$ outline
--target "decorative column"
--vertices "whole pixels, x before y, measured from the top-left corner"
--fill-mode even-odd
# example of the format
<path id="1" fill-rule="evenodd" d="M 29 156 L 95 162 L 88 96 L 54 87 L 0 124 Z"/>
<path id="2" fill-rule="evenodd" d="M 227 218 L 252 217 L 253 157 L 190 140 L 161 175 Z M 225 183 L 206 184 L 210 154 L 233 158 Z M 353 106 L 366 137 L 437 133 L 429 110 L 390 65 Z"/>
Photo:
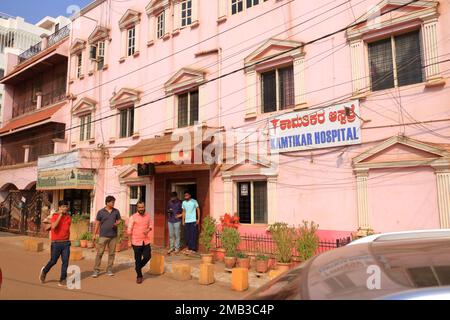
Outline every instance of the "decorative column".
<path id="1" fill-rule="evenodd" d="M 369 170 L 367 168 L 362 170 L 356 170 L 357 188 L 357 194 L 358 216 L 358 228 L 360 235 L 367 235 L 365 234 L 370 228 L 369 221 L 368 198 L 368 182 L 367 184 Z"/>
<path id="2" fill-rule="evenodd" d="M 224 22 L 227 18 L 228 0 L 218 0 L 218 18 L 217 22 L 219 23 Z"/>
<path id="3" fill-rule="evenodd" d="M 277 197 L 278 199 L 277 190 L 277 178 L 276 176 L 272 176 L 267 178 L 267 184 L 268 206 L 268 224 L 272 224 L 276 221 L 277 215 Z"/>
<path id="4" fill-rule="evenodd" d="M 198 0 L 193 0 L 192 3 L 192 22 L 191 27 L 195 27 L 199 25 L 199 17 L 200 1 Z"/>
<path id="5" fill-rule="evenodd" d="M 296 110 L 305 107 L 306 102 L 306 98 L 305 75 L 305 58 L 304 53 L 294 58 L 294 66 L 293 68 L 294 76 L 295 106 Z"/>
<path id="6" fill-rule="evenodd" d="M 246 84 L 247 88 L 246 93 L 247 91 L 246 98 L 246 113 L 245 117 L 246 119 L 253 118 L 257 116 L 257 83 L 256 85 L 257 79 L 257 74 L 253 66 L 251 69 L 247 71 L 246 76 Z"/>
<path id="7" fill-rule="evenodd" d="M 351 63 L 352 75 L 353 93 L 356 95 L 362 91 L 366 91 L 366 80 L 365 82 L 366 73 L 364 53 L 364 42 L 359 39 L 353 41 L 350 43 Z"/>
<path id="8" fill-rule="evenodd" d="M 232 182 L 231 177 L 223 177 L 224 191 L 224 213 L 234 214 L 232 212 L 233 209 L 232 206 Z"/>
<path id="9" fill-rule="evenodd" d="M 166 132 L 169 133 L 173 131 L 174 123 L 174 105 L 175 97 L 171 93 L 167 93 L 171 95 L 170 96 L 166 98 L 166 114 L 167 118 L 166 127 Z"/>
<path id="10" fill-rule="evenodd" d="M 36 109 L 40 109 L 42 106 L 42 92 L 37 92 L 36 94 L 37 102 Z"/>
<path id="11" fill-rule="evenodd" d="M 206 124 L 206 112 L 208 103 L 207 100 L 207 89 L 206 84 L 204 84 L 199 86 L 199 98 L 198 123 L 202 125 L 204 121 Z"/>
<path id="12" fill-rule="evenodd" d="M 437 183 L 438 205 L 439 210 L 440 222 L 440 227 L 444 229 L 450 228 L 450 168 L 436 168 L 435 171 Z"/>
<path id="13" fill-rule="evenodd" d="M 423 42 L 424 46 L 425 67 L 425 71 L 427 86 L 441 85 L 445 85 L 445 82 L 440 74 L 439 62 L 437 28 L 437 17 L 429 20 L 425 21 L 422 29 Z"/>

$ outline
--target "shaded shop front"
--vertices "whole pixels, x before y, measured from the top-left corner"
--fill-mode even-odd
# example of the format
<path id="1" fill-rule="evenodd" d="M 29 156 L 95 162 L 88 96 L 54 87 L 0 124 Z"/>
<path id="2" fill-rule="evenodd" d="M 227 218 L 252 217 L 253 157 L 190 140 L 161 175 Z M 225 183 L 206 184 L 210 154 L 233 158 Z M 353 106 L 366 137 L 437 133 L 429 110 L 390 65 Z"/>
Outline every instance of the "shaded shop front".
<path id="1" fill-rule="evenodd" d="M 153 240 L 155 244 L 163 246 L 167 245 L 169 240 L 168 233 L 166 206 L 173 191 L 177 192 L 180 199 L 184 198 L 184 191 L 188 190 L 198 202 L 201 210 L 201 220 L 210 214 L 210 176 L 211 168 L 208 164 L 175 164 L 182 160 L 193 163 L 194 149 L 194 138 L 189 143 L 189 147 L 184 151 L 174 151 L 179 141 L 173 141 L 171 134 L 141 141 L 124 152 L 115 157 L 113 165 L 124 168 L 119 178 L 120 184 L 126 188 L 130 197 L 135 193 L 136 187 L 141 196 L 145 185 L 145 196 L 135 197 L 128 199 L 130 206 L 138 200 L 146 200 L 146 209 L 153 215 Z M 197 147 L 201 151 L 203 146 L 201 142 Z"/>
<path id="2" fill-rule="evenodd" d="M 53 209 L 56 210 L 58 200 L 66 200 L 69 204 L 69 210 L 71 215 L 90 215 L 93 209 L 93 202 L 95 195 L 96 176 L 101 160 L 101 152 L 92 150 L 78 150 L 70 152 L 47 156 L 38 158 L 38 167 L 37 190 L 45 190 L 53 193 Z"/>

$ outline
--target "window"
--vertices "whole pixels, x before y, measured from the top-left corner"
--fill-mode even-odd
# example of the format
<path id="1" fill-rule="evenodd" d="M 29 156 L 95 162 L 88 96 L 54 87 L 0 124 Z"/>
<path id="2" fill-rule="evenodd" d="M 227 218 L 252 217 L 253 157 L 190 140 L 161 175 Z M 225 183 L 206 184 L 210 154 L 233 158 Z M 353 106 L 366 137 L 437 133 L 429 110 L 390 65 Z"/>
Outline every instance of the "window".
<path id="1" fill-rule="evenodd" d="M 374 42 L 368 44 L 369 58 L 369 63 L 372 91 L 380 90 L 423 82 L 422 48 L 421 47 L 419 30 L 409 33 Z"/>
<path id="2" fill-rule="evenodd" d="M 133 27 L 127 30 L 127 55 L 129 56 L 134 55 L 135 51 L 136 39 L 136 33 L 135 35 L 136 30 L 135 27 Z"/>
<path id="3" fill-rule="evenodd" d="M 80 117 L 80 141 L 86 141 L 90 139 L 91 137 L 91 114 L 87 114 L 89 115 L 81 116 Z"/>
<path id="4" fill-rule="evenodd" d="M 232 10 L 231 10 L 233 15 L 240 12 L 244 11 L 245 10 L 243 9 L 247 9 L 257 5 L 263 2 L 265 2 L 268 0 L 231 0 L 231 6 Z M 245 8 L 244 8 L 244 4 L 245 4 Z"/>
<path id="5" fill-rule="evenodd" d="M 157 18 L 157 38 L 161 38 L 164 36 L 165 32 L 165 11 L 164 11 L 158 15 Z"/>
<path id="6" fill-rule="evenodd" d="M 181 23 L 182 27 L 190 25 L 192 22 L 192 0 L 186 0 L 181 3 Z"/>
<path id="7" fill-rule="evenodd" d="M 145 202 L 146 194 L 146 187 L 144 186 L 131 186 L 130 189 L 130 209 L 129 216 L 130 216 L 137 212 L 137 204 L 140 200 Z"/>
<path id="8" fill-rule="evenodd" d="M 420 288 L 424 287 L 437 286 L 445 286 L 450 285 L 450 266 L 426 266 L 424 267 L 416 267 L 407 269 L 410 278 L 416 287 Z"/>
<path id="9" fill-rule="evenodd" d="M 82 55 L 80 52 L 77 56 L 77 78 L 80 78 L 82 74 Z"/>
<path id="10" fill-rule="evenodd" d="M 194 91 L 178 95 L 178 127 L 180 128 L 194 125 L 197 120 L 198 122 L 199 110 L 199 96 L 198 89 Z"/>
<path id="11" fill-rule="evenodd" d="M 284 110 L 295 105 L 295 101 L 294 78 L 293 66 L 288 67 L 266 72 L 261 74 L 262 88 L 262 113 L 271 112 L 279 110 Z"/>
<path id="12" fill-rule="evenodd" d="M 265 224 L 268 220 L 267 207 L 267 181 L 250 181 L 248 182 L 241 182 L 237 183 L 237 191 L 238 197 L 237 202 L 239 218 L 241 223 L 246 223 L 250 224 L 259 223 Z"/>
<path id="13" fill-rule="evenodd" d="M 123 138 L 132 136 L 134 132 L 134 107 L 135 106 L 120 110 L 120 138 Z"/>
<path id="14" fill-rule="evenodd" d="M 105 48 L 105 41 L 101 41 L 96 44 L 97 45 L 92 45 L 90 49 L 90 59 L 96 62 L 97 64 L 97 70 L 102 70 L 104 66 Z"/>

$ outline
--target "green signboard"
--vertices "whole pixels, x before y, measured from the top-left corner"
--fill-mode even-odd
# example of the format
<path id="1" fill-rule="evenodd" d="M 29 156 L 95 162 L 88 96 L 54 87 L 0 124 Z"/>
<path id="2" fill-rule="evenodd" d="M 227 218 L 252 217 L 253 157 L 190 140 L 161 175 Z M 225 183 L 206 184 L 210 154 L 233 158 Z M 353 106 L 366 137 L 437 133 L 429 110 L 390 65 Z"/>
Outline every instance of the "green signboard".
<path id="1" fill-rule="evenodd" d="M 94 170 L 90 169 L 82 169 L 70 168 L 66 169 L 43 171 L 38 171 L 37 190 L 50 190 L 73 189 L 93 189 L 95 184 L 95 175 Z"/>

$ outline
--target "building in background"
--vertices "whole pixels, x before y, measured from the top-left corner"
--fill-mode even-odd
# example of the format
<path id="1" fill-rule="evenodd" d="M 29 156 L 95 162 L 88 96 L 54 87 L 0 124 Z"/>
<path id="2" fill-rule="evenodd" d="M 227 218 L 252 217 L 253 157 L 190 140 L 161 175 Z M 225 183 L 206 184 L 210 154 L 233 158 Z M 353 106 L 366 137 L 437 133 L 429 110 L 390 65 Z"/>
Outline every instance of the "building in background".
<path id="1" fill-rule="evenodd" d="M 41 232 L 41 211 L 43 206 L 50 207 L 53 202 L 53 192 L 36 190 L 38 168 L 37 163 L 40 156 L 59 153 L 65 151 L 66 145 L 66 135 L 65 130 L 70 120 L 69 99 L 67 95 L 67 82 L 68 60 L 70 28 L 70 20 L 65 19 L 66 24 L 57 29 L 51 24 L 39 23 L 45 28 L 37 27 L 44 31 L 39 41 L 19 52 L 6 49 L 5 58 L 6 67 L 4 76 L 0 81 L 4 88 L 3 124 L 0 128 L 0 142 L 1 146 L 0 165 L 0 194 L 3 208 L 7 208 L 8 218 L 1 221 L 2 227 L 11 230 L 23 232 Z"/>

